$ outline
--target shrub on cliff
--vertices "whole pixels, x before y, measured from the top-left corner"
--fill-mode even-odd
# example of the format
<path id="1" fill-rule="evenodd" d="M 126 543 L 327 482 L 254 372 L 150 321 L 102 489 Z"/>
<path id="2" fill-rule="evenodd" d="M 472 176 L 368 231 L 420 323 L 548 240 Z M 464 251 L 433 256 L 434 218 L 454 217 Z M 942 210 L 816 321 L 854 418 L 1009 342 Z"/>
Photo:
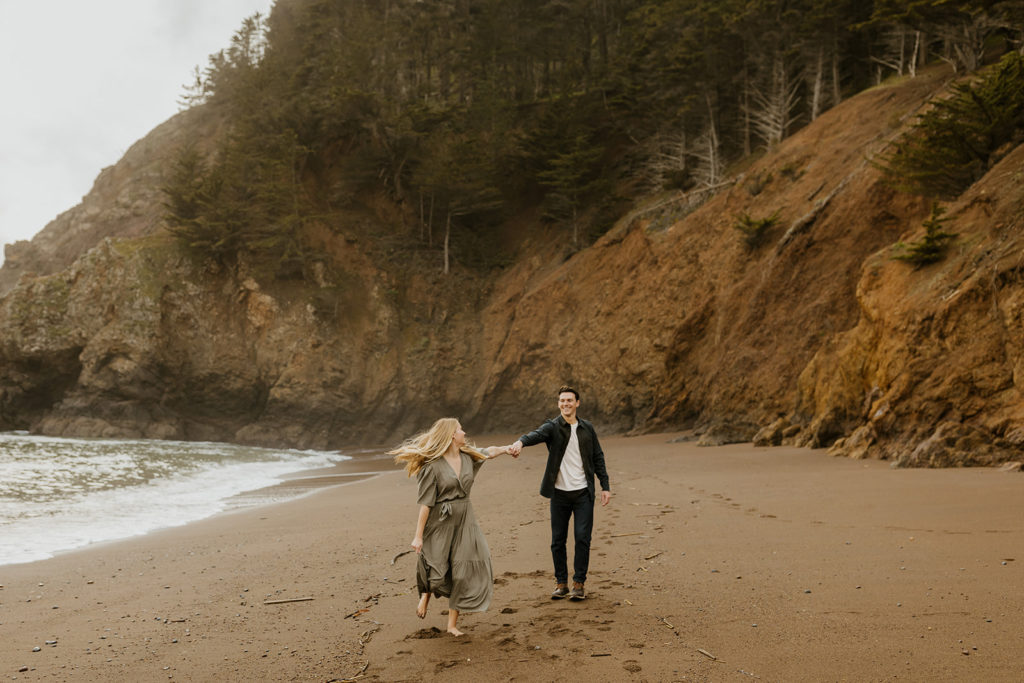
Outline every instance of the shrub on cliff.
<path id="1" fill-rule="evenodd" d="M 937 204 L 932 207 L 931 216 L 923 224 L 925 235 L 919 240 L 909 243 L 900 242 L 895 245 L 893 259 L 906 261 L 920 266 L 936 262 L 944 258 L 948 246 L 956 236 L 956 233 L 951 233 L 944 230 L 944 217 L 945 209 Z"/>
<path id="2" fill-rule="evenodd" d="M 748 250 L 753 250 L 762 245 L 766 239 L 768 231 L 778 223 L 779 215 L 777 211 L 769 216 L 759 219 L 755 219 L 745 212 L 739 215 L 734 227 L 744 235 L 744 243 Z"/>
<path id="3" fill-rule="evenodd" d="M 893 151 L 876 160 L 891 184 L 901 190 L 936 198 L 953 199 L 983 175 L 1005 153 L 1007 143 L 1018 144 L 1024 137 L 1024 55 L 1013 53 L 1006 56 L 992 69 L 974 81 L 953 86 L 953 96 L 933 101 L 930 107 L 898 141 Z"/>

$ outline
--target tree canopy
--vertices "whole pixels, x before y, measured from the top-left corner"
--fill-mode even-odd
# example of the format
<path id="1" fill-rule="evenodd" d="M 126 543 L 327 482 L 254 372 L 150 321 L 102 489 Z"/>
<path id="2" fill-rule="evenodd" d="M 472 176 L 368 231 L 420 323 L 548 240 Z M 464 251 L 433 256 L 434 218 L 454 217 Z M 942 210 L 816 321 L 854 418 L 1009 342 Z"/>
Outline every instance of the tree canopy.
<path id="1" fill-rule="evenodd" d="M 433 248 L 442 228 L 454 240 L 493 229 L 501 218 L 535 206 L 573 242 L 590 240 L 608 226 L 593 218 L 581 232 L 580 211 L 608 199 L 610 187 L 715 186 L 726 163 L 775 144 L 851 94 L 889 74 L 911 72 L 925 62 L 943 58 L 962 70 L 976 69 L 988 51 L 1020 46 L 1022 1 L 871 0 L 278 0 L 267 18 L 257 14 L 245 20 L 226 49 L 213 55 L 182 98 L 187 106 L 205 106 L 228 122 L 212 153 L 201 155 L 186 147 L 167 173 L 168 225 L 188 247 L 225 259 L 242 252 L 278 260 L 279 270 L 290 271 L 317 256 L 304 247 L 303 231 L 368 192 L 384 192 L 428 225 L 395 225 L 394 231 L 423 236 L 425 248 Z"/>

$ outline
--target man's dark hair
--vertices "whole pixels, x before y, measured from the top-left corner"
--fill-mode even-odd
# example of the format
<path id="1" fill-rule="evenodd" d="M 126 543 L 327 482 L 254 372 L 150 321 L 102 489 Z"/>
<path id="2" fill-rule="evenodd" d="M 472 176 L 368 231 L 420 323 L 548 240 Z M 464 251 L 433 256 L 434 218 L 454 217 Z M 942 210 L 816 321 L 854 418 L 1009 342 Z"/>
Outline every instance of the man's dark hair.
<path id="1" fill-rule="evenodd" d="M 579 401 L 579 393 L 576 389 L 568 385 L 564 385 L 559 388 L 558 393 L 559 397 L 562 393 L 569 392 L 574 394 L 576 400 Z"/>

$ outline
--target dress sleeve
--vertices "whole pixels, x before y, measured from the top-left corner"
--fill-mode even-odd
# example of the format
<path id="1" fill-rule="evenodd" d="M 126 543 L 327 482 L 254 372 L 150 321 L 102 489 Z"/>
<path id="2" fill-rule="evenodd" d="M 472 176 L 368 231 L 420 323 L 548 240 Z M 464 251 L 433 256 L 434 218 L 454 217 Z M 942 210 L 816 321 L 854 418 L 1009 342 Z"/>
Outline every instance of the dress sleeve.
<path id="1" fill-rule="evenodd" d="M 474 475 L 479 471 L 485 460 L 479 460 L 475 458 L 471 457 L 470 458 Z M 487 449 L 481 449 L 481 452 L 487 453 Z"/>
<path id="2" fill-rule="evenodd" d="M 434 469 L 431 464 L 426 464 L 421 468 L 417 474 L 418 484 L 418 494 L 417 503 L 429 507 L 434 507 L 437 493 Z"/>

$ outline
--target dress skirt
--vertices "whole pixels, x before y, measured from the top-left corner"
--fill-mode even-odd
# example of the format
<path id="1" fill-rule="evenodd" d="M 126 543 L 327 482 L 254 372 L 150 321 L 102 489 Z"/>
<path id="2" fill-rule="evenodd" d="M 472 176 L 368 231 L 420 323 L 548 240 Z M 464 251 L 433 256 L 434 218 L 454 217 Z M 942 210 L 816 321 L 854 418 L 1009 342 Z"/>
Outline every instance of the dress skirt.
<path id="1" fill-rule="evenodd" d="M 493 575 L 488 545 L 476 520 L 471 502 L 467 496 L 436 503 L 431 509 L 425 526 L 422 551 L 419 556 L 416 576 L 419 593 L 431 593 L 435 596 L 449 598 L 450 608 L 463 612 L 483 612 L 489 607 L 493 591 Z"/>

